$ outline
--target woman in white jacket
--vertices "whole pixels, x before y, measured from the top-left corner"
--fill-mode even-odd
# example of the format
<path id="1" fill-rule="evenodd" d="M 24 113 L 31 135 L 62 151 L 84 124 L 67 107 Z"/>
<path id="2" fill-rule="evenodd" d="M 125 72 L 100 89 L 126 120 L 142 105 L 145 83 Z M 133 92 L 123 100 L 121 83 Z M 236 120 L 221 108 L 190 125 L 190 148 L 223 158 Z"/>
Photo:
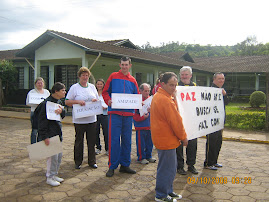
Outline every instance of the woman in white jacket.
<path id="1" fill-rule="evenodd" d="M 50 92 L 46 89 L 44 89 L 45 85 L 44 79 L 41 77 L 37 77 L 34 82 L 35 88 L 29 91 L 27 95 L 26 101 L 26 105 L 30 106 L 31 108 L 30 121 L 31 119 L 32 130 L 30 139 L 31 143 L 32 144 L 37 142 L 37 129 L 34 129 L 33 126 L 33 118 L 34 112 L 39 103 L 35 102 L 33 102 L 31 98 L 41 98 L 40 101 L 40 102 L 46 99 L 50 94 Z"/>

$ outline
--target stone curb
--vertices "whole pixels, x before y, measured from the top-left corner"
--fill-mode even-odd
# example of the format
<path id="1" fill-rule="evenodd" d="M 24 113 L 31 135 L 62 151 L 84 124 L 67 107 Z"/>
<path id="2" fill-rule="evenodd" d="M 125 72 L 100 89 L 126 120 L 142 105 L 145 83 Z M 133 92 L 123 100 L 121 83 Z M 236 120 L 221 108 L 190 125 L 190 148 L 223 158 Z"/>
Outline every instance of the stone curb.
<path id="1" fill-rule="evenodd" d="M 223 137 L 223 140 L 226 141 L 234 141 L 241 142 L 254 143 L 265 144 L 269 144 L 269 141 L 257 140 L 252 139 L 236 138 L 232 137 L 226 138 L 228 137 Z M 21 119 L 28 120 L 31 119 L 26 117 L 10 116 L 1 116 L 0 114 L 0 117 L 4 118 L 8 118 Z M 73 125 L 73 123 L 63 121 L 62 124 L 65 125 Z M 202 136 L 202 138 L 207 138 L 204 136 Z M 135 131 L 135 129 L 132 130 Z"/>

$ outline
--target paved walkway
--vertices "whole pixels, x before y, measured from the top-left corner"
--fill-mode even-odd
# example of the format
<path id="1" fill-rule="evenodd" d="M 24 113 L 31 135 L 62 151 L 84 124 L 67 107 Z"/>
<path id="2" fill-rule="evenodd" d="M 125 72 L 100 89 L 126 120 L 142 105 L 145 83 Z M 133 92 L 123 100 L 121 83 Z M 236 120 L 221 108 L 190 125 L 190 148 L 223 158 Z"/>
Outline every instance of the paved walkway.
<path id="1" fill-rule="evenodd" d="M 0 135 L 1 139 L 0 156 L 0 201 L 96 201 L 110 201 L 114 202 L 133 201 L 141 201 L 145 202 L 154 200 L 157 163 L 153 163 L 148 165 L 142 165 L 136 162 L 135 132 L 133 133 L 132 156 L 132 160 L 131 167 L 137 171 L 137 174 L 131 175 L 119 173 L 117 168 L 115 175 L 111 178 L 104 177 L 108 168 L 107 163 L 107 157 L 104 152 L 97 156 L 98 169 L 92 169 L 87 166 L 87 152 L 84 152 L 84 162 L 80 170 L 75 170 L 73 159 L 74 128 L 71 122 L 71 117 L 64 118 L 63 133 L 64 140 L 63 143 L 63 160 L 60 169 L 59 175 L 66 180 L 58 187 L 52 187 L 46 184 L 45 171 L 46 164 L 45 160 L 36 162 L 30 162 L 26 148 L 30 141 L 30 125 L 28 113 L 8 112 L 0 111 Z M 185 177 L 177 174 L 174 184 L 174 191 L 183 195 L 182 201 L 249 201 L 269 201 L 269 157 L 268 159 L 269 145 L 265 142 L 269 140 L 267 133 L 242 133 L 225 130 L 225 138 L 233 141 L 235 137 L 239 140 L 246 140 L 250 142 L 224 141 L 220 154 L 219 161 L 225 166 L 217 171 L 212 171 L 203 169 L 203 164 L 205 153 L 205 139 L 199 137 L 196 167 L 199 172 L 198 176 L 188 173 Z M 158 158 L 155 148 L 153 151 L 153 157 Z M 255 144 L 258 141 L 266 144 Z"/>
<path id="2" fill-rule="evenodd" d="M 269 133 L 263 132 L 256 132 L 252 131 L 250 132 L 244 131 L 240 131 L 228 129 L 225 129 L 223 135 L 223 140 L 239 141 L 244 142 L 262 143 L 269 144 Z M 0 117 L 6 117 L 19 119 L 23 119 L 30 120 L 29 113 L 22 112 L 8 111 L 6 111 L 0 110 Z M 73 125 L 72 122 L 72 117 L 70 116 L 66 116 L 62 123 L 65 124 Z"/>

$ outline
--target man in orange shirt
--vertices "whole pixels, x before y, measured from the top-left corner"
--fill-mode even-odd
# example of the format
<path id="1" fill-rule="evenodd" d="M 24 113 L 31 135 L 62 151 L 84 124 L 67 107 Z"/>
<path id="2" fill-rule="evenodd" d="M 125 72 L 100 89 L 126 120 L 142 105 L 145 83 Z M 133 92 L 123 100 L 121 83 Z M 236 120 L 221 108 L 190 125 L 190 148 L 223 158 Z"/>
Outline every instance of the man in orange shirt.
<path id="1" fill-rule="evenodd" d="M 157 149 L 159 161 L 158 164 L 156 180 L 156 186 L 155 190 L 156 192 L 155 201 L 170 201 L 172 202 L 182 198 L 182 196 L 177 194 L 173 191 L 173 182 L 176 174 L 177 168 L 177 160 L 176 149 L 181 143 L 185 146 L 187 146 L 188 142 L 186 133 L 183 125 L 182 118 L 179 113 L 178 108 L 175 97 L 177 83 L 178 83 L 177 75 L 172 72 L 166 72 L 161 79 L 161 86 L 156 93 L 153 98 L 151 105 L 151 116 L 150 114 L 152 137 L 153 143 Z"/>

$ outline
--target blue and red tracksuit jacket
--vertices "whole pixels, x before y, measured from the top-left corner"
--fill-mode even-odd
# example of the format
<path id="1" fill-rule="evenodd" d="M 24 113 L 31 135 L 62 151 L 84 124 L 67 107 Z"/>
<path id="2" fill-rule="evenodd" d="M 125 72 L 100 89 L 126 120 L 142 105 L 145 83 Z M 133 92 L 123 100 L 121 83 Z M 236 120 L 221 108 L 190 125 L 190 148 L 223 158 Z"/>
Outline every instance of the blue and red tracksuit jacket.
<path id="1" fill-rule="evenodd" d="M 134 122 L 135 130 L 150 130 L 150 116 L 147 116 L 149 117 L 145 119 L 143 116 L 141 117 L 139 112 L 140 111 L 136 109 L 135 112 L 134 116 L 133 117 Z M 145 100 L 143 97 L 143 101 Z"/>
<path id="2" fill-rule="evenodd" d="M 111 100 L 111 93 L 116 93 L 135 94 L 139 94 L 139 90 L 138 85 L 135 78 L 128 73 L 129 74 L 125 75 L 119 69 L 119 72 L 113 72 L 109 77 L 103 90 L 103 91 L 102 95 L 106 104 L 108 104 L 108 101 Z M 108 114 L 117 114 L 123 116 L 133 116 L 134 114 L 134 110 L 132 109 L 112 109 L 109 105 L 108 110 Z"/>

